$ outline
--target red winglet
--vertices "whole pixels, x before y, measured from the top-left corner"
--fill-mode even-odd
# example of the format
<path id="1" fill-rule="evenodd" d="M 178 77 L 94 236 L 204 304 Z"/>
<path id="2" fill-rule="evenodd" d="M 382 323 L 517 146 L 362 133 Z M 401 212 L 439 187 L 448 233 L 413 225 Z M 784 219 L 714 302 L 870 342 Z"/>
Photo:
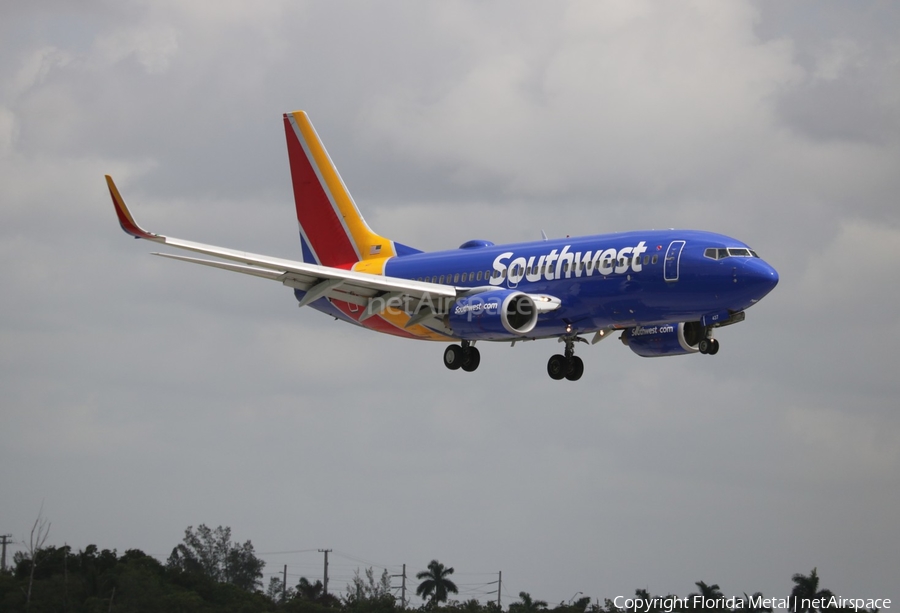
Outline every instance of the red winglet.
<path id="1" fill-rule="evenodd" d="M 119 221 L 122 228 L 125 232 L 137 238 L 142 238 L 152 240 L 158 240 L 164 238 L 159 235 L 148 232 L 141 228 L 134 219 L 121 196 L 111 176 L 105 175 L 108 186 Z"/>

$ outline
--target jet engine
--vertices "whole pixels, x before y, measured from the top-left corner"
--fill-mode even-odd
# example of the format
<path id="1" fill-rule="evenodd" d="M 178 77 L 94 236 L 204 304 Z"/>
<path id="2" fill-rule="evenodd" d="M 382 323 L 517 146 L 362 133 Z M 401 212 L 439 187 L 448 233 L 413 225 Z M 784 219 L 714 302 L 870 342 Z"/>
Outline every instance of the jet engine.
<path id="1" fill-rule="evenodd" d="M 700 349 L 700 343 L 706 339 L 705 328 L 700 322 L 689 322 L 674 324 L 666 324 L 651 326 L 638 326 L 627 329 L 623 332 L 621 339 L 633 352 L 642 357 L 656 357 L 697 353 Z"/>
<path id="2" fill-rule="evenodd" d="M 507 290 L 493 290 L 479 293 L 461 298 L 454 303 L 446 316 L 445 323 L 456 335 L 469 340 L 499 340 L 519 337 L 527 334 L 533 330 L 537 322 L 539 308 L 532 297 L 525 293 Z"/>

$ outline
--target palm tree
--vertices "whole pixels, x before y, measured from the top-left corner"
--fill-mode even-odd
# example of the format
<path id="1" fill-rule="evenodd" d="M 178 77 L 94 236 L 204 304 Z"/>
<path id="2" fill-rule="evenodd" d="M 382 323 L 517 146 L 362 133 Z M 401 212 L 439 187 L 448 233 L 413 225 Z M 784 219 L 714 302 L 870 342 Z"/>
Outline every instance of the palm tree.
<path id="1" fill-rule="evenodd" d="M 752 597 L 751 597 L 744 593 L 744 610 L 747 613 L 773 613 L 772 607 L 761 606 L 764 599 L 761 592 L 755 592 Z M 754 606 L 754 603 L 760 603 L 760 606 Z"/>
<path id="2" fill-rule="evenodd" d="M 819 590 L 819 578 L 817 574 L 817 568 L 814 568 L 808 576 L 797 574 L 793 575 L 792 580 L 795 585 L 791 593 L 791 609 L 796 613 L 812 613 L 823 610 L 826 607 L 813 607 L 813 600 L 818 599 L 828 599 L 833 597 L 833 593 L 829 590 Z"/>
<path id="3" fill-rule="evenodd" d="M 700 589 L 700 594 L 692 593 L 688 595 L 689 602 L 693 608 L 694 598 L 699 596 L 703 598 L 704 605 L 696 608 L 701 608 L 726 609 L 725 605 L 724 596 L 718 584 L 707 585 L 704 581 L 699 581 L 694 584 Z M 709 600 L 714 600 L 715 604 L 711 606 L 704 604 Z"/>
<path id="4" fill-rule="evenodd" d="M 514 603 L 509 606 L 510 613 L 536 613 L 539 611 L 548 607 L 548 603 L 545 601 L 532 599 L 531 595 L 526 592 L 520 592 L 519 595 L 521 602 Z"/>
<path id="5" fill-rule="evenodd" d="M 416 594 L 425 599 L 430 598 L 430 604 L 434 605 L 440 602 L 446 602 L 450 593 L 458 594 L 457 587 L 448 577 L 454 573 L 454 567 L 446 568 L 436 560 L 432 560 L 428 565 L 428 570 L 417 573 L 416 578 L 424 581 L 417 587 Z"/>

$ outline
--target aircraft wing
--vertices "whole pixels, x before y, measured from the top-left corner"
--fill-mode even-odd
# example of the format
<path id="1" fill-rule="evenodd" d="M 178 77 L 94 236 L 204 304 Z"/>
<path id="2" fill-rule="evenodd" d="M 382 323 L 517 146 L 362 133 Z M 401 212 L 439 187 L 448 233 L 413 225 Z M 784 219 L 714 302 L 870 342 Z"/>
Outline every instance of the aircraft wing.
<path id="1" fill-rule="evenodd" d="M 120 224 L 125 232 L 135 237 L 219 258 L 225 262 L 163 253 L 153 253 L 160 256 L 204 265 L 281 282 L 285 286 L 306 291 L 300 302 L 301 307 L 321 298 L 329 298 L 367 307 L 359 321 L 380 313 L 389 306 L 414 314 L 407 326 L 411 326 L 433 315 L 433 310 L 420 305 L 437 305 L 440 300 L 454 300 L 460 295 L 472 293 L 470 288 L 457 288 L 453 286 L 364 273 L 256 254 L 179 239 L 148 232 L 138 225 L 125 203 L 111 177 L 107 174 L 106 179 Z"/>

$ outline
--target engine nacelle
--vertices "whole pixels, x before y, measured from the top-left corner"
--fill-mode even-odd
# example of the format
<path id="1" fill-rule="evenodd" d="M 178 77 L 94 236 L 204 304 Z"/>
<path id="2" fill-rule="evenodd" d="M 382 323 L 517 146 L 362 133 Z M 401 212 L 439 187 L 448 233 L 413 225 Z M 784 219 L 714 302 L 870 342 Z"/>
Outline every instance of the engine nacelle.
<path id="1" fill-rule="evenodd" d="M 532 331 L 536 325 L 539 311 L 533 298 L 525 293 L 507 290 L 495 290 L 484 292 L 461 298 L 453 304 L 446 318 L 446 324 L 455 334 L 470 340 L 498 340 L 523 336 Z"/>
<path id="2" fill-rule="evenodd" d="M 665 324 L 654 326 L 638 326 L 624 330 L 621 339 L 634 353 L 643 357 L 656 357 L 697 353 L 699 349 L 698 345 L 705 336 L 705 328 L 698 322 L 689 322 L 674 324 Z"/>

